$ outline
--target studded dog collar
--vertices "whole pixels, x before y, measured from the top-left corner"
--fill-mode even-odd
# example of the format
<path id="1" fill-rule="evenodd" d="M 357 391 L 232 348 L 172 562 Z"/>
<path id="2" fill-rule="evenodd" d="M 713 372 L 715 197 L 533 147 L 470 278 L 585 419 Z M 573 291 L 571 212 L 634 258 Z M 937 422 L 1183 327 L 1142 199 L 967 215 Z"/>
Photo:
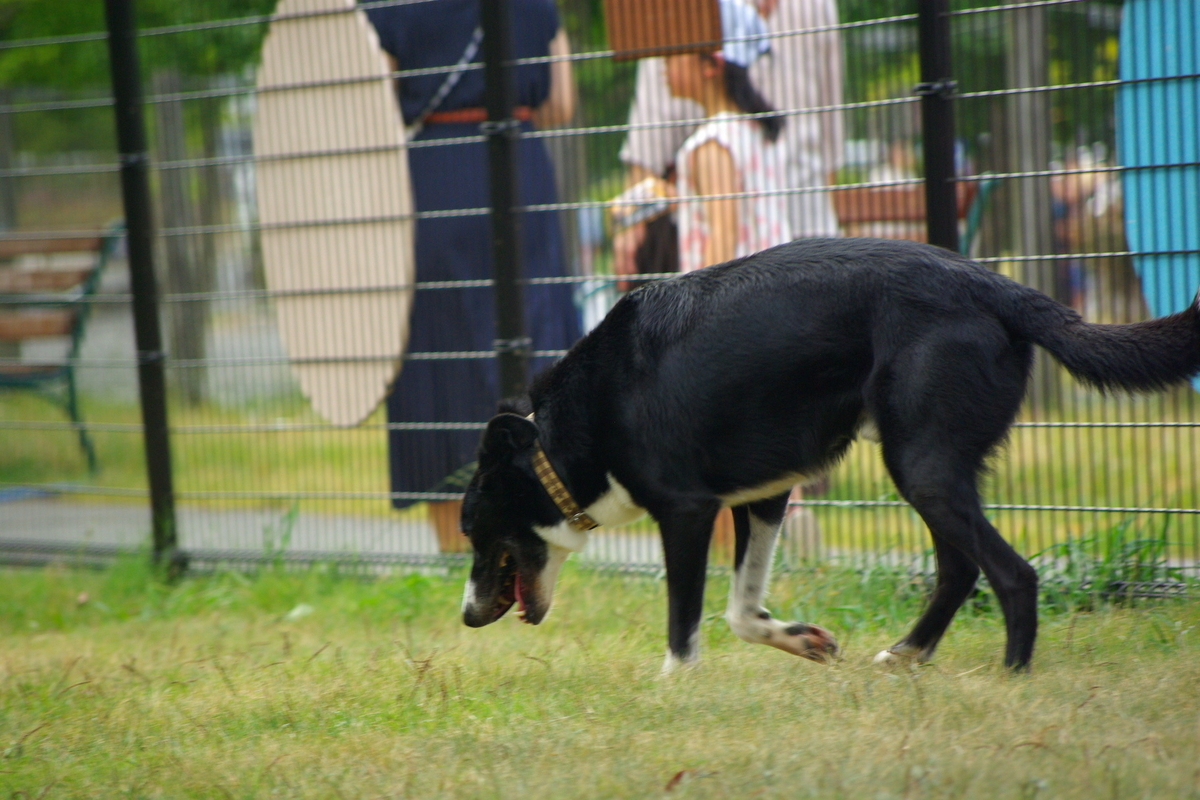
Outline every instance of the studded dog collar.
<path id="1" fill-rule="evenodd" d="M 537 477 L 570 526 L 579 532 L 586 532 L 598 527 L 598 523 L 594 520 L 578 505 L 549 461 L 539 441 L 535 440 L 532 464 Z M 532 414 L 527 418 L 532 419 Z"/>

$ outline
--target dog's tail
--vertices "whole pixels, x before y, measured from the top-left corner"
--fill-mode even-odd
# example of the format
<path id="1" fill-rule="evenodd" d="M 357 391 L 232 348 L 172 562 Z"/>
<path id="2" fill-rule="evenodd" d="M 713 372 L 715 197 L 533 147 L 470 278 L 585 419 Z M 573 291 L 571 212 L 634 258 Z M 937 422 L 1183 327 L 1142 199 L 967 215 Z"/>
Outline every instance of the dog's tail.
<path id="1" fill-rule="evenodd" d="M 1086 322 L 1073 310 L 1032 289 L 1022 286 L 1019 292 L 1003 292 L 996 309 L 1006 327 L 1017 336 L 1045 348 L 1080 381 L 1100 388 L 1133 391 L 1157 390 L 1186 381 L 1200 373 L 1200 292 L 1186 310 L 1165 317 L 1132 324 L 1099 324 Z"/>

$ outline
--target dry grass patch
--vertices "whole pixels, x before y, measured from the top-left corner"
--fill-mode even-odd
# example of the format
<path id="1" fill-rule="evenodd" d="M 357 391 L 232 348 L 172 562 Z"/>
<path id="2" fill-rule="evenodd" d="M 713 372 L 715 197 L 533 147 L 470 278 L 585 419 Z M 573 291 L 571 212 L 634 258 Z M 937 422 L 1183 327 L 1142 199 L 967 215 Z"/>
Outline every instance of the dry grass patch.
<path id="1" fill-rule="evenodd" d="M 361 583 L 318 574 L 195 578 L 175 588 L 132 586 L 135 568 L 124 577 L 68 572 L 0 574 L 0 749 L 0 787 L 12 797 L 655 797 L 700 797 L 991 798 L 1200 797 L 1200 605 L 1179 603 L 1048 618 L 1032 676 L 1011 676 L 999 668 L 1003 625 L 992 612 L 967 613 L 953 628 L 935 665 L 889 672 L 870 666 L 870 655 L 897 637 L 917 607 L 909 588 L 847 573 L 820 572 L 779 579 L 773 606 L 831 625 L 848 645 L 845 660 L 826 668 L 734 640 L 717 618 L 706 621 L 705 662 L 695 671 L 660 679 L 665 604 L 661 582 L 570 572 L 552 617 L 537 629 L 506 619 L 487 629 L 471 631 L 457 623 L 458 579 L 407 577 Z M 725 581 L 712 581 L 709 605 L 718 617 Z"/>

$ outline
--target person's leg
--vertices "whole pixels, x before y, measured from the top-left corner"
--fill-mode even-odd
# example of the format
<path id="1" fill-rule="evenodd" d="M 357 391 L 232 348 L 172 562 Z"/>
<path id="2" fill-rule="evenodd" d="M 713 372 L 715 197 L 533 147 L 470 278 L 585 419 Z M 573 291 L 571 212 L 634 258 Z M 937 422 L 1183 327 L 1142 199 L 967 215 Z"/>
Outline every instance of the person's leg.
<path id="1" fill-rule="evenodd" d="M 714 522 L 710 549 L 713 563 L 726 564 L 732 564 L 734 559 L 735 526 L 733 516 L 730 508 L 724 506 L 718 513 Z"/>
<path id="2" fill-rule="evenodd" d="M 462 506 L 462 500 L 448 500 L 444 501 L 429 501 L 426 506 L 429 519 L 435 530 L 440 552 L 445 553 L 467 552 L 470 548 L 470 541 L 460 530 L 460 521 Z"/>

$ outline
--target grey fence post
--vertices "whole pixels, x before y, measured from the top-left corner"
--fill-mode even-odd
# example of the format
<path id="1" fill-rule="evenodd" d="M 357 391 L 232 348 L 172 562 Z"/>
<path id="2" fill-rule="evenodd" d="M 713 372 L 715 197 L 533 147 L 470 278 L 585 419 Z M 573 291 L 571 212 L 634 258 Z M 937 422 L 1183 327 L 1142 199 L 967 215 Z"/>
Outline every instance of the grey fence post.
<path id="1" fill-rule="evenodd" d="M 921 82 L 915 89 L 921 97 L 922 126 L 928 242 L 954 251 L 958 251 L 958 224 L 955 176 L 955 131 L 953 97 L 955 85 L 951 69 L 949 0 L 918 0 L 919 55 Z"/>
<path id="2" fill-rule="evenodd" d="M 496 315 L 496 339 L 494 345 L 499 361 L 501 397 L 515 397 L 526 392 L 528 362 L 532 344 L 525 331 L 521 277 L 522 271 L 520 245 L 519 215 L 514 211 L 518 201 L 514 159 L 518 122 L 513 116 L 511 65 L 508 64 L 511 20 L 509 3 L 505 0 L 485 0 L 481 4 L 482 47 L 484 59 L 485 97 L 487 120 L 481 127 L 487 138 L 489 160 L 491 237 Z"/>
<path id="3" fill-rule="evenodd" d="M 164 355 L 158 313 L 158 301 L 154 267 L 152 214 L 148 178 L 148 162 L 133 0 L 105 0 L 123 202 L 125 214 L 133 304 L 144 443 L 152 514 L 153 554 L 156 563 L 165 564 L 171 572 L 179 572 L 187 565 L 177 547 L 174 499 L 164 369 Z"/>

